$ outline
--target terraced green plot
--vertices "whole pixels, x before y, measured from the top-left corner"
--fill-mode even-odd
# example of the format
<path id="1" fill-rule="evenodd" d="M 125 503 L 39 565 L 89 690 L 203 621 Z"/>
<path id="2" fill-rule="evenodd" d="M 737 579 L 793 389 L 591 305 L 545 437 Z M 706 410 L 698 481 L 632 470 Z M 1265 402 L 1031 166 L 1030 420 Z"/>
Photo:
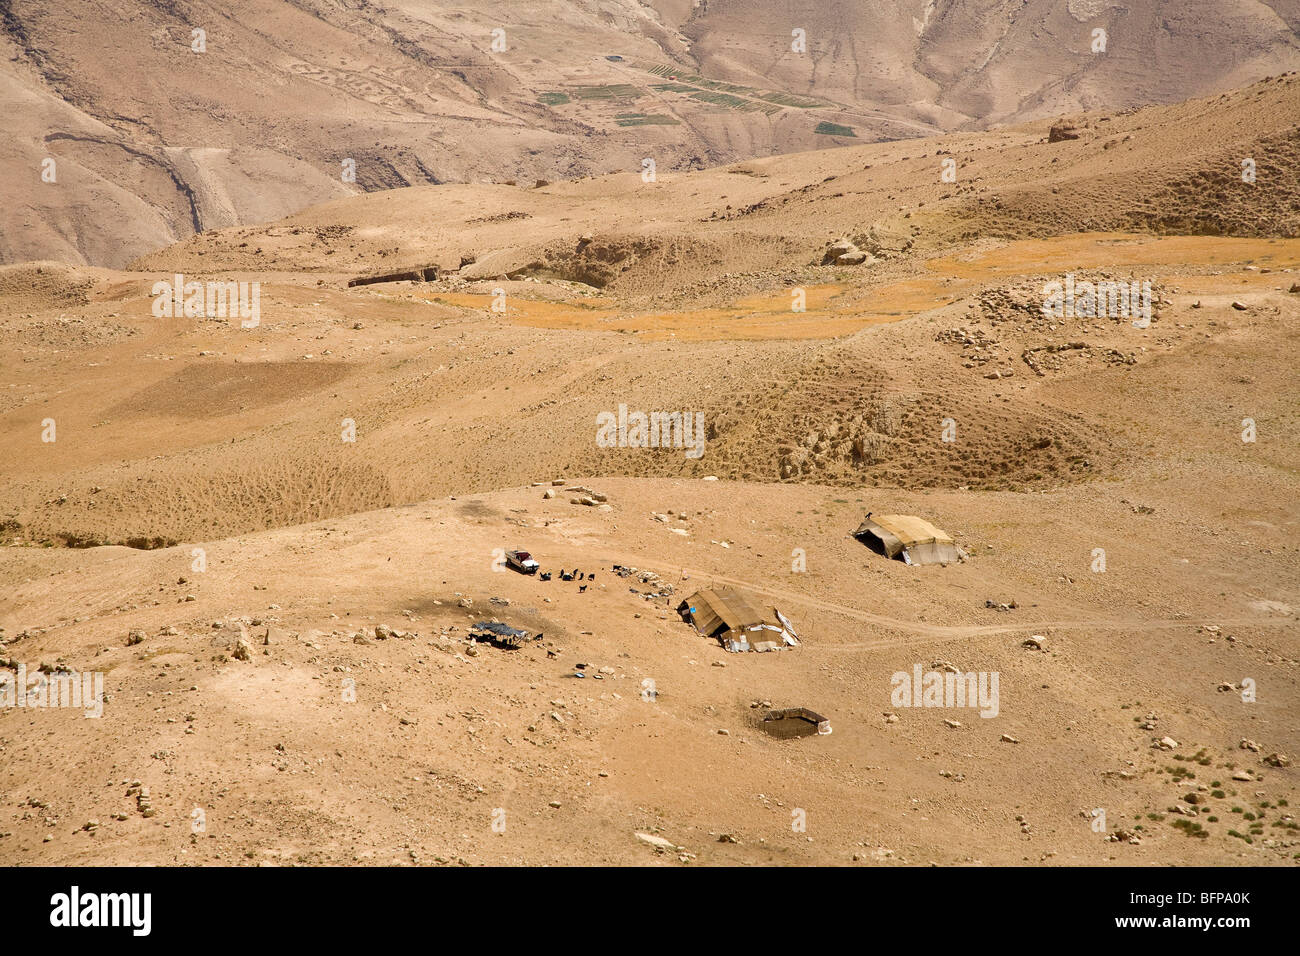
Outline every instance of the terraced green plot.
<path id="1" fill-rule="evenodd" d="M 643 90 L 630 84 L 606 84 L 591 86 L 579 86 L 572 88 L 571 93 L 574 98 L 582 100 L 593 100 L 634 99 L 644 95 Z"/>
<path id="2" fill-rule="evenodd" d="M 697 91 L 690 94 L 691 98 L 704 102 L 730 109 L 749 112 L 758 110 L 759 106 L 751 101 L 727 93 L 708 91 Z"/>
<path id="3" fill-rule="evenodd" d="M 783 92 L 759 92 L 754 94 L 759 99 L 782 106 L 803 109 L 813 109 L 830 105 L 819 101 L 799 97 Z"/>
<path id="4" fill-rule="evenodd" d="M 654 89 L 671 92 L 711 91 L 721 96 L 731 93 L 733 100 L 705 100 L 725 107 L 749 111 L 758 110 L 770 115 L 780 112 L 782 108 L 808 109 L 830 107 L 830 103 L 777 91 L 763 91 L 740 85 L 711 80 L 696 74 L 689 73 L 671 65 L 656 65 L 651 67 L 641 67 L 649 73 L 674 80 L 673 84 L 655 84 Z M 734 99 L 743 96 L 748 106 L 737 106 Z"/>
<path id="5" fill-rule="evenodd" d="M 679 121 L 672 117 L 660 114 L 626 113 L 621 113 L 616 116 L 615 120 L 617 125 L 626 127 L 635 126 L 662 125 L 680 125 Z"/>
<path id="6" fill-rule="evenodd" d="M 857 137 L 852 128 L 844 125 L 823 121 L 818 124 L 814 131 L 816 134 L 846 137 Z"/>

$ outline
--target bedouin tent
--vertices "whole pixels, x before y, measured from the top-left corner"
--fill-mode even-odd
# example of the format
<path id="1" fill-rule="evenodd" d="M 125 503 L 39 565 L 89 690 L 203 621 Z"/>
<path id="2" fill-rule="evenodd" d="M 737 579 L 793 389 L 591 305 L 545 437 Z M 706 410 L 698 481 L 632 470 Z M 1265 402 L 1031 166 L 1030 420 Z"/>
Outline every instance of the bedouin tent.
<path id="1" fill-rule="evenodd" d="M 770 651 L 798 645 L 797 635 L 789 621 L 776 608 L 759 608 L 744 593 L 731 588 L 722 587 L 697 591 L 678 606 L 678 613 L 702 634 L 718 638 L 728 651 Z"/>
<path id="2" fill-rule="evenodd" d="M 900 558 L 909 565 L 932 564 L 944 565 L 961 560 L 963 556 L 948 534 L 919 517 L 906 515 L 875 515 L 869 513 L 853 535 L 861 541 L 888 558 Z"/>

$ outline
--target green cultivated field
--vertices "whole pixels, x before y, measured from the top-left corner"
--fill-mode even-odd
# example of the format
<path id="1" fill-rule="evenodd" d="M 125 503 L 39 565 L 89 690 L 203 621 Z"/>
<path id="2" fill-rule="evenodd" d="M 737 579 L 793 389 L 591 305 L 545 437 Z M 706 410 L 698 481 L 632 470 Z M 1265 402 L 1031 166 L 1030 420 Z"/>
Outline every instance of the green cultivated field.
<path id="1" fill-rule="evenodd" d="M 627 84 L 607 84 L 592 86 L 578 86 L 573 88 L 571 92 L 573 97 L 580 100 L 601 100 L 624 99 L 628 98 L 635 99 L 645 94 L 640 88 Z"/>
<path id="2" fill-rule="evenodd" d="M 846 137 L 856 137 L 856 134 L 851 127 L 824 121 L 818 124 L 814 131 L 816 134 Z"/>
<path id="3" fill-rule="evenodd" d="M 812 109 L 833 107 L 833 104 L 780 92 L 766 91 L 708 79 L 673 66 L 659 65 L 638 67 L 653 75 L 673 79 L 669 82 L 649 84 L 651 89 L 658 92 L 684 94 L 697 101 L 720 109 L 741 112 L 761 112 L 769 116 L 779 114 L 785 109 Z M 564 91 L 543 92 L 539 96 L 539 101 L 550 106 L 563 105 L 575 100 L 592 102 L 633 100 L 646 95 L 646 91 L 632 84 L 576 85 Z M 621 126 L 658 125 L 680 125 L 676 119 L 656 114 L 626 113 L 618 116 L 615 121 Z M 815 131 L 822 134 L 855 137 L 850 127 L 824 122 Z"/>
<path id="4" fill-rule="evenodd" d="M 618 126 L 680 125 L 679 121 L 669 116 L 658 114 L 628 113 L 621 113 L 616 116 L 616 122 Z"/>

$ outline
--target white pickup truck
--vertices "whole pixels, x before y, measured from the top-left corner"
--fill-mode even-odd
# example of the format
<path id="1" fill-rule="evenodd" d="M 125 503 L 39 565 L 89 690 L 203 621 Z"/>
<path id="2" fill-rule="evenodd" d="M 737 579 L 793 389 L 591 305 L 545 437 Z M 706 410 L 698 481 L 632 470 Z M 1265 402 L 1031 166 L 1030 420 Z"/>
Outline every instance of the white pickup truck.
<path id="1" fill-rule="evenodd" d="M 506 565 L 519 572 L 525 574 L 534 574 L 538 571 L 539 565 L 528 552 L 518 550 L 506 551 Z"/>

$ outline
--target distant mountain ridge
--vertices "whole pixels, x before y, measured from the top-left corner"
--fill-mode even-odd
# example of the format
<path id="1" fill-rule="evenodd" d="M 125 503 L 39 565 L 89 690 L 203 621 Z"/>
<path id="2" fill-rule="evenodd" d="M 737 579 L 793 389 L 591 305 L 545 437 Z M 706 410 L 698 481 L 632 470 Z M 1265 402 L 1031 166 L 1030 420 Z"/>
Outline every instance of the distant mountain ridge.
<path id="1" fill-rule="evenodd" d="M 420 0 L 248 0 L 235 13 L 207 0 L 107 0 L 98 4 L 0 0 L 0 103 L 8 134 L 0 140 L 0 263 L 42 258 L 115 267 L 202 230 L 277 220 L 311 204 L 366 191 L 429 183 L 557 180 L 641 167 L 647 157 L 665 172 L 823 147 L 981 128 L 1087 109 L 1178 102 L 1300 67 L 1300 0 L 1188 0 L 1174 8 L 1154 0 L 883 0 L 869 5 L 838 0 L 792 3 L 781 0 L 544 0 L 430 5 Z"/>

